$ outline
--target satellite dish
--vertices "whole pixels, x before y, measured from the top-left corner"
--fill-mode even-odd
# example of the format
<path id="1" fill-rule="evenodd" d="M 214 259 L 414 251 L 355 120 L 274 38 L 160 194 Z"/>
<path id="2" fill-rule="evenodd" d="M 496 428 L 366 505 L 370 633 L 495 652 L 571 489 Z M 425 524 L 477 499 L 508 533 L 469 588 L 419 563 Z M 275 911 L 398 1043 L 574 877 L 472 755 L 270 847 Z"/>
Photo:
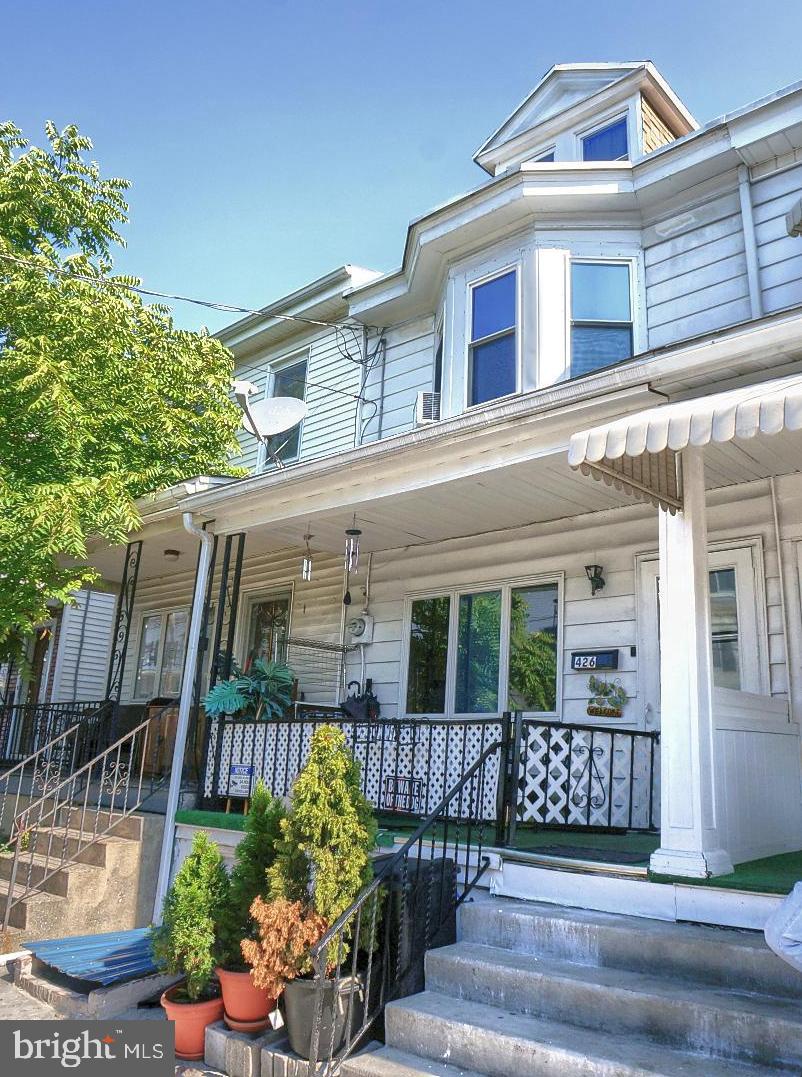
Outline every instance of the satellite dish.
<path id="1" fill-rule="evenodd" d="M 291 397 L 271 397 L 245 407 L 242 425 L 245 430 L 262 441 L 270 439 L 289 431 L 303 420 L 307 413 L 307 405 L 303 400 Z"/>

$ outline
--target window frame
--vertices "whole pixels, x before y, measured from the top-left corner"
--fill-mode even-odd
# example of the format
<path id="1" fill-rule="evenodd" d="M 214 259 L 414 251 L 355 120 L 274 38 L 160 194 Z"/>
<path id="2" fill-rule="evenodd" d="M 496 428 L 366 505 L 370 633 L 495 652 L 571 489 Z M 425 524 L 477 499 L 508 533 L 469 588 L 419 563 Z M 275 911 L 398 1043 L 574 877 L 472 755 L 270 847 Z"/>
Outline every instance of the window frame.
<path id="1" fill-rule="evenodd" d="M 463 404 L 464 411 L 494 404 L 501 400 L 508 399 L 521 391 L 522 378 L 521 361 L 521 317 L 522 311 L 521 288 L 522 267 L 520 262 L 516 261 L 467 281 L 465 320 L 465 370 Z M 514 336 L 515 387 L 510 393 L 477 403 L 471 403 L 473 366 L 472 355 L 474 347 L 492 342 L 509 335 L 511 332 Z M 473 304 L 474 291 L 478 288 L 510 273 L 515 273 L 515 314 L 513 327 L 474 340 L 472 336 Z"/>
<path id="2" fill-rule="evenodd" d="M 136 646 L 131 685 L 131 701 L 136 702 L 143 702 L 161 696 L 161 682 L 166 634 L 167 621 L 170 615 L 183 612 L 187 614 L 187 631 L 184 643 L 183 661 L 185 665 L 189 631 L 189 623 L 191 616 L 191 605 L 186 605 L 171 607 L 164 607 L 143 610 L 139 613 L 136 641 Z M 156 616 L 160 616 L 160 631 L 157 661 L 154 674 L 154 683 L 155 695 L 137 695 L 137 686 L 144 626 L 146 619 Z M 181 681 L 183 686 L 183 663 Z"/>
<path id="3" fill-rule="evenodd" d="M 277 375 L 302 363 L 307 364 L 304 379 L 304 394 L 300 399 L 305 401 L 307 396 L 309 368 L 311 357 L 311 347 L 307 346 L 279 358 L 269 363 L 265 384 L 265 399 L 269 399 L 275 396 L 275 384 Z M 257 453 L 257 472 L 262 472 L 275 465 L 270 464 L 264 444 L 260 442 Z M 298 451 L 294 456 L 282 458 L 286 464 L 298 462 L 302 454 L 302 443 L 305 420 L 302 420 L 298 428 Z"/>
<path id="4" fill-rule="evenodd" d="M 576 131 L 577 147 L 577 162 L 590 165 L 603 166 L 609 164 L 618 164 L 632 161 L 632 135 L 630 117 L 630 111 L 627 107 L 623 112 L 612 115 L 600 121 L 594 120 L 591 126 Z M 584 156 L 584 144 L 585 140 L 601 133 L 607 129 L 623 122 L 625 127 L 627 143 L 627 151 L 625 155 L 611 161 L 595 160 L 586 160 Z"/>
<path id="5" fill-rule="evenodd" d="M 524 716 L 534 716 L 548 720 L 559 720 L 563 705 L 565 573 L 558 571 L 490 581 L 473 584 L 469 582 L 452 587 L 427 589 L 407 593 L 404 597 L 402 628 L 402 647 L 399 682 L 399 715 L 413 718 L 454 719 L 481 719 L 506 712 L 509 699 L 509 677 L 511 598 L 513 591 L 520 588 L 552 583 L 557 585 L 557 674 L 555 711 L 546 712 L 524 711 Z M 459 621 L 459 601 L 461 596 L 486 594 L 501 591 L 498 699 L 498 712 L 460 712 L 455 709 Z M 445 686 L 445 709 L 442 713 L 410 714 L 407 710 L 412 604 L 419 599 L 447 597 L 450 603 Z"/>
<path id="6" fill-rule="evenodd" d="M 629 361 L 637 354 L 636 337 L 636 324 L 637 300 L 636 275 L 637 261 L 634 257 L 597 256 L 586 256 L 572 253 L 569 258 L 567 280 L 567 299 L 566 308 L 568 324 L 568 376 L 570 380 L 592 375 L 612 368 L 623 362 Z M 573 268 L 575 264 L 604 265 L 624 265 L 628 268 L 630 320 L 626 321 L 610 319 L 573 319 Z M 596 326 L 629 327 L 631 344 L 631 355 L 624 359 L 574 375 L 573 370 L 573 330 L 575 326 Z"/>

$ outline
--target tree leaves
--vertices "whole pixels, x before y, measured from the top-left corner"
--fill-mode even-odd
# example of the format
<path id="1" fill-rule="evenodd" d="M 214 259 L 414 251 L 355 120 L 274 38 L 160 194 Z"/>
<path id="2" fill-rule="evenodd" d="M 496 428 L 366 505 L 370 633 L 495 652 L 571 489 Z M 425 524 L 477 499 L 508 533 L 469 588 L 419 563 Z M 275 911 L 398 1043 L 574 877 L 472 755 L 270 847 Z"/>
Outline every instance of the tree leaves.
<path id="1" fill-rule="evenodd" d="M 85 560 L 87 536 L 98 535 L 113 543 L 123 543 L 141 521 L 134 501 L 145 493 L 203 473 L 232 473 L 227 461 L 240 415 L 228 393 L 233 366 L 231 354 L 207 334 L 176 329 L 166 307 L 145 304 L 131 288 L 136 278 L 112 276 L 112 253 L 123 241 L 119 229 L 127 222 L 126 180 L 102 177 L 99 166 L 86 158 L 92 142 L 71 125 L 60 132 L 49 122 L 45 148 L 31 147 L 12 123 L 1 123 L 0 136 L 0 655 L 18 647 L 18 638 L 48 616 L 48 604 L 67 600 L 70 590 L 96 578 L 91 568 L 66 566 L 65 558 Z"/>

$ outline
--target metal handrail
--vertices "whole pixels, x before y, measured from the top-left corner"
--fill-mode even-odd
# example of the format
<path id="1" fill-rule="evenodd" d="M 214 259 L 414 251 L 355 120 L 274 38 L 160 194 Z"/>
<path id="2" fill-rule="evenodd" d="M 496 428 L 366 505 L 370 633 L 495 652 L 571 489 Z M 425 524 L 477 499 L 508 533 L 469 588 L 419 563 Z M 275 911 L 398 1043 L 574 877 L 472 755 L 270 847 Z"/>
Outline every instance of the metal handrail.
<path id="1" fill-rule="evenodd" d="M 484 853 L 484 826 L 491 826 L 481 816 L 487 762 L 505 748 L 501 737 L 488 746 L 395 853 L 387 860 L 346 911 L 341 914 L 311 951 L 315 988 L 315 1010 L 308 1069 L 309 1077 L 332 1074 L 363 1040 L 387 1003 L 404 993 L 403 980 L 462 903 L 478 883 L 491 861 Z M 413 941 L 393 937 L 386 892 L 401 871 L 401 896 L 402 918 L 408 901 L 426 900 L 423 947 L 416 955 Z M 348 999 L 344 1006 L 343 1042 L 339 1044 L 335 1020 L 330 1019 L 330 1045 L 321 1052 L 323 1011 L 330 969 L 335 981 L 346 978 Z M 370 919 L 368 926 L 367 968 L 364 973 L 364 997 L 359 1028 L 353 1029 L 358 981 L 357 959 L 363 931 L 363 913 Z M 442 854 L 439 883 L 434 881 L 433 867 L 426 878 L 419 865 L 427 859 L 434 867 L 436 850 Z M 449 848 L 453 848 L 454 878 L 447 880 Z M 370 998 L 374 988 L 374 968 L 382 975 L 371 1006 Z M 402 947 L 411 951 L 407 966 L 400 968 Z M 434 919 L 431 908 L 433 892 L 440 889 Z M 410 882 L 409 859 L 415 859 L 414 878 Z M 379 928 L 380 907 L 384 906 L 384 926 Z M 351 949 L 351 957 L 342 958 L 348 944 Z M 449 842 L 449 828 L 454 827 L 454 838 Z M 459 852 L 463 852 L 464 864 L 459 864 Z M 460 841 L 460 829 L 465 829 L 464 839 Z M 456 799 L 456 812 L 450 810 Z M 391 950 L 396 947 L 395 963 Z M 479 812 L 470 809 L 479 805 Z"/>
<path id="2" fill-rule="evenodd" d="M 3 924 L 4 933 L 8 931 L 12 909 L 60 870 L 77 861 L 79 855 L 110 833 L 120 821 L 134 813 L 165 779 L 163 774 L 142 795 L 151 744 L 151 727 L 158 726 L 157 750 L 163 738 L 163 717 L 175 704 L 171 701 L 100 752 L 65 778 L 47 787 L 41 796 L 15 815 L 12 837 L 14 841 L 14 857 L 10 872 Z M 13 893 L 19 881 L 20 865 L 25 858 L 28 867 L 27 876 L 18 894 Z M 80 822 L 74 826 L 69 816 L 74 808 L 80 810 Z M 44 859 L 34 883 L 34 867 L 37 857 Z M 93 779 L 96 783 L 96 803 L 91 803 Z M 78 833 L 70 850 L 70 829 Z M 66 809 L 65 822 L 58 821 Z M 47 839 L 43 850 L 39 838 Z M 107 816 L 103 826 L 100 821 L 103 814 Z"/>

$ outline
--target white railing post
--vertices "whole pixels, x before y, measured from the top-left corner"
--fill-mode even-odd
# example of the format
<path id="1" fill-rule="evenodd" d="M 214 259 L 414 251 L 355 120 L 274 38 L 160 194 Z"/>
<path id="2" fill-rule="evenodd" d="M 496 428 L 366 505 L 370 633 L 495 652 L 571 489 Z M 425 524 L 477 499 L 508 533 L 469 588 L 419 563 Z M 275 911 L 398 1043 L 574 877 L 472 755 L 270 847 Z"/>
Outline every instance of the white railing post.
<path id="1" fill-rule="evenodd" d="M 726 874 L 733 868 L 720 831 L 716 799 L 716 776 L 712 690 L 712 665 L 704 465 L 700 448 L 689 448 L 682 451 L 683 508 L 674 515 L 660 508 L 659 531 L 660 589 L 661 761 L 661 846 L 651 857 L 651 870 L 662 874 L 693 877 Z"/>

